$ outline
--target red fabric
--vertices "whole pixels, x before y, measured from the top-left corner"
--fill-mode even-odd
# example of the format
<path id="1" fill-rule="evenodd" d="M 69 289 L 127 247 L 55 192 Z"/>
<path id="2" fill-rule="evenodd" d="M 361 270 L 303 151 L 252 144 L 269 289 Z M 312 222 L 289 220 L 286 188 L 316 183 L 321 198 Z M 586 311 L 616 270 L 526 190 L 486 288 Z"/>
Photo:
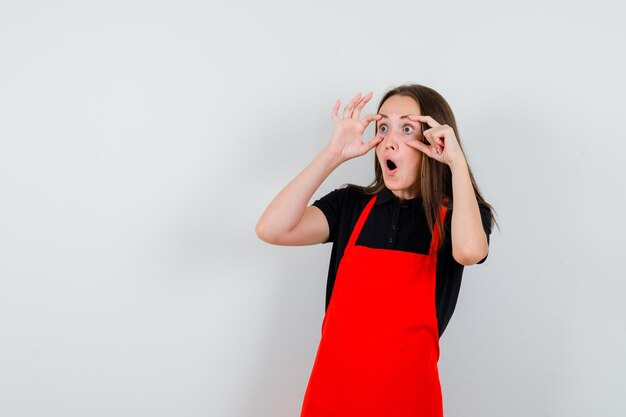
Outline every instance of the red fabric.
<path id="1" fill-rule="evenodd" d="M 437 364 L 439 357 L 439 341 L 435 300 L 436 272 L 438 231 L 434 227 L 429 256 L 396 250 L 376 249 L 354 245 L 376 199 L 375 195 L 368 203 L 359 218 L 340 263 L 332 296 L 322 324 L 322 335 L 303 402 L 301 417 L 443 417 L 442 397 Z M 446 207 L 440 207 L 441 222 L 445 219 Z"/>

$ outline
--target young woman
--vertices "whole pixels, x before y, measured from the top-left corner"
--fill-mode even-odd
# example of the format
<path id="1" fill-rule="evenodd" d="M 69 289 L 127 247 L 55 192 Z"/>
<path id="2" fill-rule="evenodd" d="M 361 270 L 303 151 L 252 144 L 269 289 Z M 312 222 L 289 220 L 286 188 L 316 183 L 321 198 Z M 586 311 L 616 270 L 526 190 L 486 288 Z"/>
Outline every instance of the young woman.
<path id="1" fill-rule="evenodd" d="M 330 141 L 308 166 L 275 197 L 258 221 L 255 233 L 265 242 L 280 245 L 305 245 L 333 242 L 321 339 L 303 402 L 301 417 L 443 417 L 442 397 L 438 373 L 439 339 L 454 311 L 464 266 L 485 262 L 488 252 L 489 236 L 493 221 L 492 208 L 481 196 L 461 147 L 453 113 L 444 98 L 434 90 L 420 85 L 403 85 L 387 92 L 381 99 L 377 113 L 361 117 L 361 111 L 373 95 L 355 95 L 339 117 L 340 101 L 335 102 L 332 112 L 335 128 Z M 307 206 L 313 194 L 332 171 L 347 160 L 364 155 L 375 147 L 374 183 L 366 187 L 351 185 L 336 190 Z M 376 137 L 364 143 L 363 132 L 372 121 L 376 124 Z"/>

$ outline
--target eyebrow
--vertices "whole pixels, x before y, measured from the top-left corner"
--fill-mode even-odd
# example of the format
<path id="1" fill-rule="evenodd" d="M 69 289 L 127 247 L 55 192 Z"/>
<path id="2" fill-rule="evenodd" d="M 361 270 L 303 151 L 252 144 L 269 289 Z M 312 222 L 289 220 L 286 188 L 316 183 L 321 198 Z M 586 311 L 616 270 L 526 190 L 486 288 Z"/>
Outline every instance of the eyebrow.
<path id="1" fill-rule="evenodd" d="M 380 115 L 384 118 L 388 118 L 388 116 L 381 113 L 378 114 Z M 403 115 L 405 116 L 401 116 L 400 119 L 409 118 L 407 117 L 411 115 Z"/>

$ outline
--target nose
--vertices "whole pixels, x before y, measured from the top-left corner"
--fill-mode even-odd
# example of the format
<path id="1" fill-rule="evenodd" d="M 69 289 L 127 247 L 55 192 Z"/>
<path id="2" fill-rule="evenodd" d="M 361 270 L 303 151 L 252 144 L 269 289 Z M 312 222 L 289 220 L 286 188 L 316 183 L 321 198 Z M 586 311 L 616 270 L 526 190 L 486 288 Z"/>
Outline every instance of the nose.
<path id="1" fill-rule="evenodd" d="M 390 132 L 383 136 L 383 140 L 382 142 L 385 150 L 394 150 L 398 149 L 398 145 L 397 140 L 394 133 Z"/>

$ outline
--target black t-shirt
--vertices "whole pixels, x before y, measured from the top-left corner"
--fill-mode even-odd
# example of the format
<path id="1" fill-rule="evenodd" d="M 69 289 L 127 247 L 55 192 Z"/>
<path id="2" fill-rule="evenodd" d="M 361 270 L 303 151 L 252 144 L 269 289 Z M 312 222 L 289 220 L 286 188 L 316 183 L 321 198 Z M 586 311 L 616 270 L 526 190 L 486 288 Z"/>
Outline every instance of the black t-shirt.
<path id="1" fill-rule="evenodd" d="M 404 251 L 428 255 L 432 234 L 428 227 L 421 197 L 401 201 L 386 186 L 379 194 L 355 244 L 369 247 Z M 367 195 L 358 189 L 350 186 L 337 189 L 312 203 L 323 212 L 327 219 L 330 232 L 328 242 L 333 242 L 326 291 L 326 310 L 330 301 L 338 267 L 351 234 L 362 211 L 373 195 Z M 437 256 L 436 285 L 436 302 L 439 336 L 442 335 L 454 311 L 460 288 L 462 275 L 464 266 L 455 261 L 452 255 L 451 237 L 451 227 L 452 209 L 447 209 L 444 225 L 446 236 L 442 247 Z M 488 241 L 491 230 L 491 212 L 487 206 L 479 205 L 483 225 Z M 486 257 L 477 263 L 484 263 Z"/>

